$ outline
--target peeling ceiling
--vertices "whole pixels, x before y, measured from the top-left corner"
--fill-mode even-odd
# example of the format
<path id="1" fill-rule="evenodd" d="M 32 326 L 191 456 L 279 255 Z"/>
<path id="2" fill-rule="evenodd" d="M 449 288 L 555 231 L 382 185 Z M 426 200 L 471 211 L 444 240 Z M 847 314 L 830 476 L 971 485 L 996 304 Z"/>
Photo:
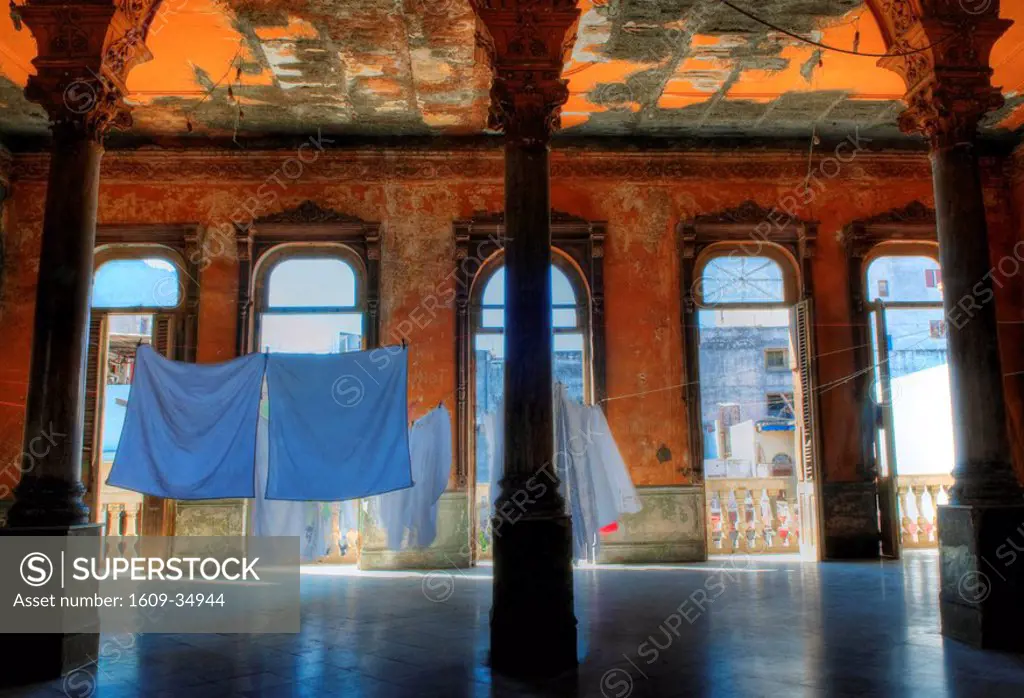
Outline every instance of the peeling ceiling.
<path id="1" fill-rule="evenodd" d="M 132 70 L 128 83 L 135 122 L 132 134 L 141 139 L 293 136 L 314 133 L 375 136 L 470 135 L 485 132 L 490 75 L 474 45 L 475 19 L 467 0 L 164 0 L 146 40 L 154 59 Z M 821 50 L 749 20 L 716 0 L 582 0 L 577 42 L 564 72 L 571 93 L 562 117 L 563 135 L 682 137 L 724 136 L 771 137 L 859 129 L 895 135 L 903 84 L 895 74 L 875 66 L 876 59 Z M 772 23 L 830 45 L 873 54 L 885 50 L 876 22 L 861 0 L 742 0 L 742 4 Z M 45 113 L 22 96 L 36 48 L 27 27 L 18 32 L 6 13 L 0 19 L 0 135 L 6 142 L 47 135 Z M 1003 15 L 1018 21 L 994 47 L 994 83 L 1003 87 L 1007 105 L 987 118 L 986 129 L 997 134 L 1024 130 L 1024 3 L 1003 2 Z"/>

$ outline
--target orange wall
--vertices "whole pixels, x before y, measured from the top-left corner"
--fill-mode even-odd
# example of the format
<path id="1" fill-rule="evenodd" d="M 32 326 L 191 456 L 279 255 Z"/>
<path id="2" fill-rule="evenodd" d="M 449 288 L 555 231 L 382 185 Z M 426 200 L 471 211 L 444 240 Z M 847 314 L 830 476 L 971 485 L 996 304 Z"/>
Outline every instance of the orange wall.
<path id="1" fill-rule="evenodd" d="M 681 219 L 734 207 L 749 199 L 769 209 L 799 186 L 807 170 L 807 153 L 751 153 L 703 155 L 625 155 L 557 152 L 553 155 L 552 206 L 563 212 L 608 223 L 605 256 L 608 415 L 611 427 L 637 485 L 687 483 L 691 467 L 686 432 L 676 225 Z M 454 408 L 454 307 L 431 311 L 427 296 L 451 297 L 442 291 L 453 265 L 452 220 L 502 208 L 502 171 L 499 151 L 436 154 L 429 169 L 414 161 L 408 171 L 394 165 L 405 157 L 401 152 L 362 154 L 368 173 L 347 165 L 353 155 L 335 151 L 312 165 L 260 216 L 313 200 L 322 207 L 383 224 L 381 300 L 382 342 L 394 341 L 396 329 L 415 320 L 410 339 L 410 406 L 413 419 L 443 400 Z M 861 463 L 851 385 L 840 380 L 855 373 L 846 254 L 837 234 L 847 223 L 919 201 L 931 206 L 933 198 L 927 160 L 922 156 L 860 155 L 815 190 L 814 200 L 799 213 L 820 222 L 814 276 L 820 384 L 839 383 L 820 395 L 822 455 L 828 480 L 858 480 Z M 274 169 L 263 171 L 252 156 L 229 154 L 232 165 L 198 171 L 192 159 L 175 168 L 165 164 L 174 154 L 150 156 L 164 162 L 158 173 L 140 177 L 130 168 L 110 167 L 124 159 L 142 163 L 148 154 L 106 155 L 98 223 L 200 223 L 228 220 L 240 202 L 252 195 Z M 45 190 L 45 161 L 38 156 L 19 157 L 8 213 L 7 276 L 0 308 L 0 466 L 11 472 L 20 450 L 38 249 Z M 218 362 L 235 354 L 237 267 L 230 253 L 217 256 L 201 275 L 198 360 Z M 1024 183 L 1017 179 L 1015 207 L 996 207 L 992 215 L 993 240 L 1011 247 L 1024 229 Z M 1001 318 L 1021 318 L 1022 285 L 999 296 Z M 1006 371 L 1022 370 L 1020 352 L 1006 349 Z M 1005 182 L 989 195 L 1004 201 L 1009 188 Z M 672 457 L 661 463 L 656 453 L 665 446 Z M 1019 378 L 1010 395 L 1021 396 Z"/>

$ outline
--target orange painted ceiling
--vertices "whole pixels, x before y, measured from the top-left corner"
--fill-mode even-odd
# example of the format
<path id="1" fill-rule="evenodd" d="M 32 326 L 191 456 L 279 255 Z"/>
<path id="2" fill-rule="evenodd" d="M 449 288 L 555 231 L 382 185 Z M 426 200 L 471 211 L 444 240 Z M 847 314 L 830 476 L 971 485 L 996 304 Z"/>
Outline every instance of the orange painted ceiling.
<path id="1" fill-rule="evenodd" d="M 164 0 L 146 40 L 154 60 L 134 69 L 128 81 L 135 122 L 132 133 L 142 138 L 302 135 L 316 132 L 362 135 L 473 134 L 485 131 L 489 76 L 474 47 L 475 18 L 466 0 Z M 823 51 L 748 20 L 715 0 L 581 0 L 582 15 L 575 47 L 564 71 L 572 94 L 563 111 L 563 133 L 600 136 L 806 135 L 812 130 L 868 129 L 893 132 L 903 84 L 895 74 L 877 67 L 874 58 Z M 884 51 L 876 22 L 861 0 L 736 0 L 771 22 L 829 45 L 871 53 Z M 36 48 L 28 28 L 17 30 L 6 12 L 0 19 L 0 136 L 9 144 L 20 137 L 46 134 L 46 115 L 22 96 Z M 993 51 L 994 83 L 1002 87 L 1008 104 L 988 118 L 987 129 L 1000 132 L 1024 130 L 1024 2 L 1003 1 L 1003 15 L 1017 20 Z"/>

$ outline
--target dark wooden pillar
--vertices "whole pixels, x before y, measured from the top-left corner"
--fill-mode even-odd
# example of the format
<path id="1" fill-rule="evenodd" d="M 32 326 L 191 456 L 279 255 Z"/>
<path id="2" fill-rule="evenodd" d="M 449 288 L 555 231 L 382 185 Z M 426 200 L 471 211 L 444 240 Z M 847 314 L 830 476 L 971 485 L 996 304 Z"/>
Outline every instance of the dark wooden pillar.
<path id="1" fill-rule="evenodd" d="M 563 0 L 495 3 L 479 0 L 473 4 L 485 28 L 480 34 L 496 74 L 492 92 L 492 126 L 505 131 L 506 290 L 505 365 L 505 468 L 492 522 L 494 549 L 494 581 L 491 620 L 491 666 L 497 672 L 522 676 L 550 676 L 576 668 L 576 622 L 573 605 L 572 550 L 571 527 L 554 469 L 551 286 L 550 278 L 551 248 L 549 140 L 569 91 L 560 76 L 567 48 L 571 47 L 579 14 L 574 2 Z"/>
<path id="2" fill-rule="evenodd" d="M 954 483 L 950 505 L 939 507 L 940 607 L 943 634 L 980 647 L 1024 651 L 1024 566 L 1011 546 L 1020 543 L 1020 531 L 1024 529 L 1024 493 L 1012 469 L 994 300 L 999 270 L 989 251 L 984 199 L 975 145 L 979 119 L 1004 102 L 999 89 L 992 86 L 989 59 L 992 46 L 1012 22 L 999 18 L 999 0 L 966 10 L 961 3 L 935 3 L 922 7 L 922 16 L 909 18 L 883 10 L 882 30 L 895 54 L 879 62 L 901 74 L 907 83 L 907 108 L 900 116 L 901 130 L 921 133 L 930 141 L 948 343 L 954 442 Z M 911 46 L 931 47 L 911 52 Z"/>
<path id="3" fill-rule="evenodd" d="M 8 526 L 68 526 L 87 523 L 90 517 L 82 499 L 85 490 L 81 480 L 83 433 L 84 373 L 88 338 L 89 307 L 95 238 L 100 162 L 104 147 L 99 142 L 74 129 L 58 128 L 54 132 L 41 244 L 23 451 L 22 474 L 8 518 Z"/>
<path id="4" fill-rule="evenodd" d="M 1002 370 L 999 350 L 993 277 L 998 278 L 999 273 L 990 257 L 984 201 L 977 158 L 973 143 L 966 141 L 947 145 L 936 145 L 931 153 L 936 203 L 936 213 L 947 327 L 955 451 L 954 484 L 950 502 L 955 505 L 990 504 L 1022 504 L 1024 495 L 1013 471 L 1007 428 Z"/>

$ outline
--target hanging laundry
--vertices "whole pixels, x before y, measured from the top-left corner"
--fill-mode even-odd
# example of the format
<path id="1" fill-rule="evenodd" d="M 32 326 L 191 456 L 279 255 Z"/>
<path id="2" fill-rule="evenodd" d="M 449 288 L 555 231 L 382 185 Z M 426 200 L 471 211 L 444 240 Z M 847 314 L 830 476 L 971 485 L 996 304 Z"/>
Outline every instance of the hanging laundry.
<path id="1" fill-rule="evenodd" d="M 298 537 L 300 544 L 300 562 L 311 562 L 328 554 L 329 550 L 328 528 L 330 523 L 328 511 L 328 527 L 324 526 L 323 505 L 319 502 L 310 502 L 267 500 L 265 494 L 269 466 L 268 423 L 269 412 L 268 403 L 266 399 L 261 402 L 256 441 L 255 474 L 255 496 L 250 509 L 250 531 L 253 536 L 264 537 Z"/>
<path id="2" fill-rule="evenodd" d="M 378 507 L 380 520 L 387 532 L 388 548 L 396 551 L 404 547 L 417 548 L 428 547 L 437 536 L 438 502 L 448 483 L 453 455 L 452 444 L 451 418 L 447 408 L 441 405 L 414 423 L 410 430 L 409 440 L 411 452 L 413 487 L 382 495 Z"/>
<path id="3" fill-rule="evenodd" d="M 334 355 L 270 355 L 266 366 L 270 404 L 269 435 L 269 474 L 266 493 L 268 499 L 315 501 L 340 501 L 398 490 L 412 485 L 407 415 L 407 349 L 390 347 L 375 350 Z"/>
<path id="4" fill-rule="evenodd" d="M 181 500 L 253 497 L 255 448 L 260 392 L 266 360 L 264 355 L 256 354 L 213 365 L 194 364 L 167 360 L 147 345 L 141 345 L 136 353 L 135 370 L 120 440 L 106 484 L 150 495 Z"/>
<path id="5" fill-rule="evenodd" d="M 640 504 L 626 466 L 617 447 L 601 407 L 581 405 L 572 399 L 563 385 L 559 384 L 555 390 L 555 462 L 559 475 L 568 491 L 567 504 L 572 520 L 575 559 L 587 559 L 596 554 L 600 544 L 600 530 L 618 522 L 623 514 L 639 512 Z"/>

